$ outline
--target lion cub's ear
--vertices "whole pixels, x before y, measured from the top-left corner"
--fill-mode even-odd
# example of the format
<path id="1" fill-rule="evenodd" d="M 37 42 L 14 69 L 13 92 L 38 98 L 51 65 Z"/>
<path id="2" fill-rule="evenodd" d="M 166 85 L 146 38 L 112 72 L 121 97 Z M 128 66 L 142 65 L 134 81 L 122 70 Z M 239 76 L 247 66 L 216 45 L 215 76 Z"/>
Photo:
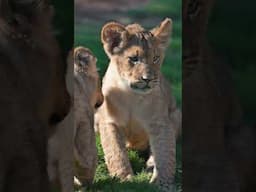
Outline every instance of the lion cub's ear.
<path id="1" fill-rule="evenodd" d="M 124 26 L 118 23 L 114 22 L 110 22 L 103 26 L 101 33 L 101 40 L 104 46 L 104 48 L 109 57 L 110 56 L 119 52 L 125 47 L 127 43 L 128 33 Z"/>
<path id="2" fill-rule="evenodd" d="M 166 18 L 165 20 L 161 22 L 161 24 L 157 27 L 151 30 L 151 32 L 157 39 L 159 43 L 160 48 L 165 49 L 168 47 L 171 34 L 172 30 L 172 20 L 170 18 Z"/>

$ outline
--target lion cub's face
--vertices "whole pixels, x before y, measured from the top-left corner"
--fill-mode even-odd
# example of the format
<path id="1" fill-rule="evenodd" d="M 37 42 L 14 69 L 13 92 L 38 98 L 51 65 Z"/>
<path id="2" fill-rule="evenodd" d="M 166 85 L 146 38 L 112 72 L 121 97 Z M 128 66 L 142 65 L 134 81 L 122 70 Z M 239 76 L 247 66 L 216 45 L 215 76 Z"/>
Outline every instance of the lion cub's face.
<path id="1" fill-rule="evenodd" d="M 108 23 L 103 27 L 101 36 L 102 42 L 104 46 L 105 51 L 113 63 L 117 64 L 117 69 L 120 76 L 125 84 L 132 90 L 136 92 L 143 93 L 148 92 L 159 84 L 159 79 L 160 69 L 164 56 L 165 49 L 168 45 L 168 41 L 170 37 L 172 21 L 169 19 L 165 19 L 160 25 L 160 26 L 148 31 L 144 29 L 138 24 L 133 24 L 126 26 L 114 22 Z"/>
<path id="2" fill-rule="evenodd" d="M 99 76 L 96 65 L 97 59 L 88 48 L 81 47 L 77 47 L 74 51 L 74 69 L 75 73 L 79 73 L 84 75 L 91 80 L 87 82 L 86 81 L 87 85 L 86 86 L 90 87 L 90 91 L 92 96 L 92 105 L 96 108 L 98 108 L 102 104 L 104 99 L 103 96 L 101 89 L 101 85 Z"/>

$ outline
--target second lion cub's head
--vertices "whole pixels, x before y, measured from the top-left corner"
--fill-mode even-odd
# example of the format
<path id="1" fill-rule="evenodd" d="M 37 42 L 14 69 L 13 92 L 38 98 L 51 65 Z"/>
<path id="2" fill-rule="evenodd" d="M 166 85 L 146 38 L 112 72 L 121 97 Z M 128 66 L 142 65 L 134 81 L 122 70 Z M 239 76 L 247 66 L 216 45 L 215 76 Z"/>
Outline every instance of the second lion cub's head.
<path id="1" fill-rule="evenodd" d="M 102 28 L 101 37 L 102 42 L 106 53 L 113 63 L 117 66 L 117 70 L 120 76 L 126 85 L 132 90 L 136 92 L 147 92 L 151 90 L 159 84 L 160 68 L 163 61 L 165 51 L 168 45 L 169 40 L 171 35 L 172 23 L 171 19 L 167 18 L 160 25 L 156 27 L 151 30 L 146 30 L 138 24 L 132 24 L 125 26 L 121 24 L 116 22 L 112 22 L 108 23 Z"/>

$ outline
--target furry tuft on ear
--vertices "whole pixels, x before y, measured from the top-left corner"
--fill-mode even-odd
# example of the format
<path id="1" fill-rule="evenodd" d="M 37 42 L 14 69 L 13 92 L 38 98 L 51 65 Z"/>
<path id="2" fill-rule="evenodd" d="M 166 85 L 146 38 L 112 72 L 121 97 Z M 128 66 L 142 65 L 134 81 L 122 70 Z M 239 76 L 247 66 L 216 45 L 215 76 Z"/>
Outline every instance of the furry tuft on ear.
<path id="1" fill-rule="evenodd" d="M 114 22 L 110 22 L 103 26 L 101 33 L 101 40 L 104 46 L 104 48 L 106 52 L 108 55 L 112 55 L 119 52 L 125 47 L 127 43 L 128 33 L 124 26 L 118 23 Z"/>
<path id="2" fill-rule="evenodd" d="M 161 22 L 160 26 L 156 27 L 155 28 L 151 30 L 151 32 L 158 40 L 161 48 L 166 49 L 168 47 L 171 34 L 172 30 L 172 20 L 169 18 L 167 18 Z"/>

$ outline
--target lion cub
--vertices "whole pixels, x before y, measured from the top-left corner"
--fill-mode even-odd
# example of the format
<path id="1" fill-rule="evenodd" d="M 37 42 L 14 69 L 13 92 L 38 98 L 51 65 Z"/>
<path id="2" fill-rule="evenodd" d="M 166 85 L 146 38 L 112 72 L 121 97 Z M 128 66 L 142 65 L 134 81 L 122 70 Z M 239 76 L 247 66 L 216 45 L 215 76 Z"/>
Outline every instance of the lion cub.
<path id="1" fill-rule="evenodd" d="M 161 66 L 171 33 L 172 22 L 171 19 L 165 19 L 159 26 L 149 31 L 146 30 L 137 24 L 132 24 L 127 26 L 114 22 L 107 23 L 102 29 L 101 38 L 105 51 L 110 60 L 109 65 L 103 80 L 102 89 L 105 101 L 96 114 L 96 124 L 100 133 L 106 163 L 111 175 L 124 179 L 130 178 L 133 173 L 127 154 L 126 147 L 136 149 L 145 149 L 149 144 L 153 155 L 154 163 L 154 168 L 153 175 L 150 182 L 158 184 L 162 191 L 174 191 L 175 158 L 176 135 L 181 126 L 181 114 L 172 95 L 169 82 L 165 79 L 160 71 Z"/>
<path id="2" fill-rule="evenodd" d="M 89 49 L 82 47 L 77 47 L 74 52 L 74 93 L 74 102 L 75 122 L 74 145 L 74 149 L 75 157 L 79 164 L 79 171 L 75 174 L 82 184 L 85 185 L 92 183 L 94 176 L 97 164 L 97 156 L 96 141 L 94 129 L 94 115 L 95 109 L 99 107 L 103 103 L 104 99 L 103 95 L 101 91 L 100 80 L 96 65 L 97 60 L 96 58 Z"/>
<path id="3" fill-rule="evenodd" d="M 103 101 L 103 96 L 101 92 L 101 88 L 99 82 L 99 77 L 96 66 L 96 58 L 94 57 L 89 49 L 82 47 L 77 47 L 70 55 L 68 61 L 68 71 L 66 81 L 69 92 L 73 99 L 73 106 L 67 117 L 57 126 L 57 130 L 53 136 L 48 140 L 48 151 L 49 157 L 48 170 L 49 176 L 51 181 L 59 180 L 61 186 L 62 192 L 68 192 L 73 191 L 73 176 L 76 175 L 80 180 L 80 184 L 87 184 L 92 183 L 94 176 L 97 163 L 97 153 L 94 129 L 93 130 L 94 114 L 94 108 L 100 106 Z M 74 171 L 74 154 L 76 159 L 80 165 L 79 174 L 77 169 Z"/>

